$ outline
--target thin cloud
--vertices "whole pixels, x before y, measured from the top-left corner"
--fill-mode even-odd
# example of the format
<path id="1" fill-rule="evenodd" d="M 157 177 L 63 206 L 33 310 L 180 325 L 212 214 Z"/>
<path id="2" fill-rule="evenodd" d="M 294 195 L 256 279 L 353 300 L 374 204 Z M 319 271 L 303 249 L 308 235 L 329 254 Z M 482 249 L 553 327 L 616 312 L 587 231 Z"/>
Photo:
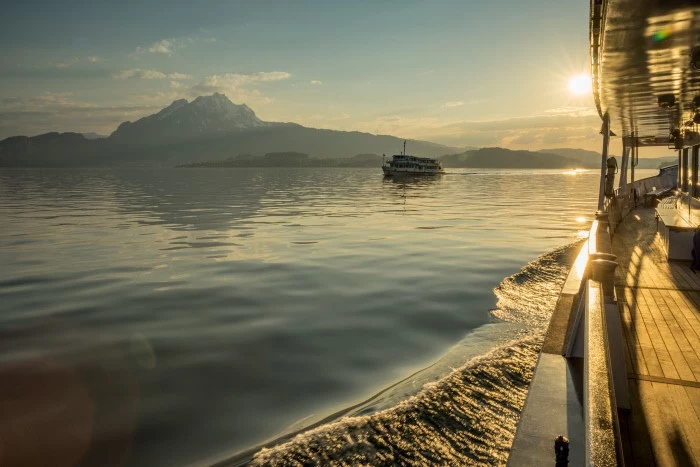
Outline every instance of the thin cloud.
<path id="1" fill-rule="evenodd" d="M 444 103 L 443 107 L 450 108 L 454 108 L 464 106 L 465 103 L 462 101 L 452 101 Z"/>
<path id="2" fill-rule="evenodd" d="M 171 55 L 173 54 L 177 46 L 175 39 L 164 39 L 142 47 L 137 47 L 136 52 L 137 54 L 152 53 Z"/>
<path id="3" fill-rule="evenodd" d="M 318 80 L 312 80 L 311 79 L 310 84 L 315 85 L 319 85 L 323 84 L 322 81 Z"/>
<path id="4" fill-rule="evenodd" d="M 553 115 L 557 115 L 580 116 L 578 117 L 587 116 L 598 115 L 597 111 L 592 108 L 588 107 L 574 106 L 565 106 L 561 107 L 550 109 L 544 111 L 545 114 Z"/>
<path id="5" fill-rule="evenodd" d="M 58 69 L 65 69 L 77 64 L 82 61 L 87 61 L 94 64 L 97 60 L 91 60 L 98 57 L 71 57 L 60 62 L 54 63 L 54 67 Z"/>
<path id="6" fill-rule="evenodd" d="M 495 119 L 483 121 L 471 121 L 434 117 L 412 117 L 399 114 L 387 115 L 364 121 L 335 122 L 334 129 L 357 130 L 378 134 L 389 134 L 408 138 L 423 139 L 455 147 L 476 146 L 498 146 L 516 149 L 533 149 L 568 146 L 595 149 L 599 144 L 599 136 L 600 118 L 596 115 L 570 115 L 551 113 L 522 117 Z"/>
<path id="7" fill-rule="evenodd" d="M 180 38 L 168 38 L 157 41 L 147 45 L 137 47 L 132 56 L 134 58 L 139 55 L 148 54 L 161 54 L 171 56 L 179 50 L 197 42 L 208 43 L 214 43 L 218 40 L 214 37 L 202 37 L 198 35 L 189 36 Z"/>
<path id="8" fill-rule="evenodd" d="M 117 80 L 138 79 L 154 80 L 169 79 L 175 81 L 192 79 L 192 75 L 177 72 L 171 73 L 166 73 L 155 70 L 149 70 L 137 68 L 133 68 L 131 69 L 125 69 L 113 74 L 112 77 Z"/>
<path id="9" fill-rule="evenodd" d="M 188 74 L 181 73 L 175 72 L 176 73 L 171 73 L 167 75 L 167 79 L 168 78 L 172 80 L 187 80 L 192 79 L 192 76 Z"/>
<path id="10" fill-rule="evenodd" d="M 261 72 L 249 74 L 231 73 L 213 74 L 208 76 L 198 83 L 190 88 L 189 94 L 194 97 L 218 92 L 226 95 L 232 100 L 236 102 L 253 102 L 266 104 L 272 102 L 272 99 L 264 95 L 257 89 L 250 89 L 246 86 L 259 83 L 266 83 L 286 80 L 290 78 L 291 74 L 287 72 L 275 71 L 270 72 Z"/>

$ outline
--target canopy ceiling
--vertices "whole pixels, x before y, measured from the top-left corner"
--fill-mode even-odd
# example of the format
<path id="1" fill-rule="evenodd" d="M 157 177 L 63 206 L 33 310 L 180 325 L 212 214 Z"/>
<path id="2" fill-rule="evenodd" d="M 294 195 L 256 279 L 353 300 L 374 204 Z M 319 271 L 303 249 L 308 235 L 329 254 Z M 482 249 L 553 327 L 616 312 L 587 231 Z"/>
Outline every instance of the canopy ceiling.
<path id="1" fill-rule="evenodd" d="M 684 124 L 693 118 L 693 99 L 700 94 L 700 72 L 691 67 L 691 51 L 700 45 L 700 0 L 591 0 L 591 56 L 595 98 L 601 118 L 607 111 L 611 120 L 611 129 L 619 136 L 638 136 L 642 144 L 666 144 L 670 132 L 676 127 L 689 132 L 698 130 L 697 126 L 689 127 Z M 658 100 L 661 95 L 673 94 L 677 103 L 669 108 L 660 108 Z"/>

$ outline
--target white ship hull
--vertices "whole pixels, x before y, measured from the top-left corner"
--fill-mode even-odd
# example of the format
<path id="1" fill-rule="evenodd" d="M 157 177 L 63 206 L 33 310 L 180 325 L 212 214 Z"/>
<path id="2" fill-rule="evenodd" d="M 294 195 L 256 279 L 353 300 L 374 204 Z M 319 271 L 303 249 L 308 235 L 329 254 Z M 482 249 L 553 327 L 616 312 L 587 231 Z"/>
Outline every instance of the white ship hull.
<path id="1" fill-rule="evenodd" d="M 396 176 L 419 175 L 439 175 L 444 174 L 444 170 L 442 169 L 437 170 L 429 169 L 422 170 L 420 169 L 396 168 L 385 166 L 384 165 L 383 170 L 385 176 Z"/>

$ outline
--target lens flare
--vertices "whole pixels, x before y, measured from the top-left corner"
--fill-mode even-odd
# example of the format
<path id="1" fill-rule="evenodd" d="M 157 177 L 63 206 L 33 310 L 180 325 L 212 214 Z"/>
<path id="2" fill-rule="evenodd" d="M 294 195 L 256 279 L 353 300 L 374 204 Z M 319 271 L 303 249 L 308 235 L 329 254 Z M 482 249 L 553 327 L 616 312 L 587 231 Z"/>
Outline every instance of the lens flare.
<path id="1" fill-rule="evenodd" d="M 666 40 L 671 35 L 671 31 L 667 28 L 663 28 L 655 33 L 652 37 L 654 41 L 659 42 Z"/>
<path id="2" fill-rule="evenodd" d="M 590 93 L 592 92 L 592 81 L 590 76 L 586 74 L 579 74 L 569 79 L 568 86 L 569 91 L 573 94 L 578 96 Z"/>

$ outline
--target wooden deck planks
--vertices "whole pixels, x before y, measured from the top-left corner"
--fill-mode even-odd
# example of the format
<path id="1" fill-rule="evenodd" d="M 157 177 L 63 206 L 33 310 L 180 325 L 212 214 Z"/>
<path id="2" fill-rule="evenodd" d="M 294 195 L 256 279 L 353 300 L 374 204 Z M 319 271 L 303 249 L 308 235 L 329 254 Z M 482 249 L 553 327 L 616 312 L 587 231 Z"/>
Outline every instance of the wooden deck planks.
<path id="1" fill-rule="evenodd" d="M 684 388 L 693 408 L 698 419 L 700 419 L 700 388 L 683 387 Z"/>
<path id="2" fill-rule="evenodd" d="M 626 453 L 634 465 L 694 465 L 700 467 L 700 386 L 700 309 L 700 276 L 693 273 L 686 262 L 668 262 L 656 237 L 653 210 L 644 209 L 636 211 L 621 224 L 613 240 L 613 251 L 618 257 L 619 268 L 616 272 L 619 307 L 625 337 L 625 354 L 628 370 L 632 409 L 621 418 Z"/>
<path id="3" fill-rule="evenodd" d="M 620 305 L 622 319 L 626 342 L 626 357 L 629 367 L 633 369 L 634 373 L 648 375 L 649 373 L 645 359 L 643 350 L 641 346 L 639 337 L 637 335 L 637 328 L 631 317 L 629 307 L 625 304 Z"/>
<path id="4" fill-rule="evenodd" d="M 624 414 L 622 418 L 626 419 L 628 432 L 626 437 L 632 454 L 633 465 L 641 466 L 650 465 L 649 460 L 653 461 L 654 458 L 648 429 L 646 425 L 638 386 L 640 382 L 630 380 L 631 412 Z M 626 454 L 626 461 L 630 456 Z"/>

